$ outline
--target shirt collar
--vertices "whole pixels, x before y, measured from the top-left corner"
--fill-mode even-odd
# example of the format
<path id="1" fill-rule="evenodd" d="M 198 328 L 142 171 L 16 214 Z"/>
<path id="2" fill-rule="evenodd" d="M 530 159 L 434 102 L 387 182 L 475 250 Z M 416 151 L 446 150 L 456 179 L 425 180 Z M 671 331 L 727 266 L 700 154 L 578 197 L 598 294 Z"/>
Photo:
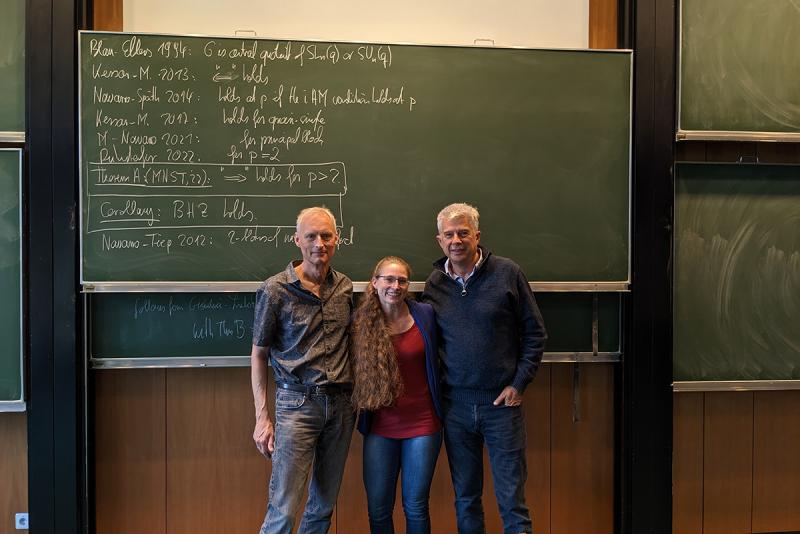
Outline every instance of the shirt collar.
<path id="1" fill-rule="evenodd" d="M 471 271 L 463 278 L 455 273 L 452 269 L 451 263 L 449 259 L 450 258 L 446 259 L 444 266 L 445 272 L 449 277 L 455 280 L 461 279 L 465 282 L 474 274 L 482 262 L 483 260 L 483 255 L 481 247 L 478 247 L 479 255 L 478 260 Z"/>
<path id="2" fill-rule="evenodd" d="M 296 267 L 302 264 L 302 260 L 291 260 L 286 268 L 286 272 L 289 282 L 299 288 L 303 287 L 301 282 L 295 270 Z M 323 285 L 323 289 L 333 286 L 334 278 L 334 270 L 329 266 L 328 272 L 326 276 L 325 283 Z"/>

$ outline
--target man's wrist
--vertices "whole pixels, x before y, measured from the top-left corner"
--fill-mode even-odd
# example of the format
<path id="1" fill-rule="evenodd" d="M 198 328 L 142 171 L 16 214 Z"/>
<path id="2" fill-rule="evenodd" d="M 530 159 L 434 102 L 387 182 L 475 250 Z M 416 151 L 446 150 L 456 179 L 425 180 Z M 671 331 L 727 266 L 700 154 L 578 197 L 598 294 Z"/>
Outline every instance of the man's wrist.
<path id="1" fill-rule="evenodd" d="M 527 384 L 523 382 L 525 381 L 519 380 L 514 380 L 509 386 L 515 389 L 517 394 L 521 395 L 524 391 L 525 388 Z"/>
<path id="2" fill-rule="evenodd" d="M 268 412 L 262 412 L 258 414 L 256 416 L 256 422 L 271 422 Z"/>

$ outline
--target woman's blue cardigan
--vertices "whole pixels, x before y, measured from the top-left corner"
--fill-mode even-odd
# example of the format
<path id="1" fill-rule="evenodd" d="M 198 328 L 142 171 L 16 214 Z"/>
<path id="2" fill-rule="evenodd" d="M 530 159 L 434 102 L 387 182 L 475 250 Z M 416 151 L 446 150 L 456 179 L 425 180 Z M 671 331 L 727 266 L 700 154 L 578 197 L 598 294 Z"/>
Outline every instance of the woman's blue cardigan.
<path id="1" fill-rule="evenodd" d="M 408 299 L 406 302 L 413 319 L 420 331 L 424 340 L 426 367 L 427 381 L 435 412 L 439 419 L 443 420 L 440 398 L 439 368 L 438 355 L 438 344 L 435 318 L 433 308 L 428 304 Z M 364 435 L 368 434 L 372 421 L 372 412 L 365 411 L 360 414 L 358 421 L 358 430 Z"/>

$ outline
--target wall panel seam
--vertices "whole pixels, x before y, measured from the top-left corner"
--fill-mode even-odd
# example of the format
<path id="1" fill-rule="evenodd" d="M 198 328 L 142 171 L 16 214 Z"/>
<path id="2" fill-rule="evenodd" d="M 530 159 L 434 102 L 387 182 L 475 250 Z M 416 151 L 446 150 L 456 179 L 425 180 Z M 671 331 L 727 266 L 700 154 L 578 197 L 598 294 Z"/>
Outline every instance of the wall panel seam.
<path id="1" fill-rule="evenodd" d="M 754 491 L 755 469 L 755 441 L 756 419 L 756 409 L 755 402 L 757 392 L 751 392 L 751 431 L 750 435 L 751 443 L 751 455 L 750 478 L 750 531 L 753 532 L 754 510 Z"/>
<path id="2" fill-rule="evenodd" d="M 701 412 L 701 468 L 700 485 L 701 513 L 700 518 L 701 534 L 704 534 L 705 530 L 705 427 L 706 415 L 705 411 L 706 407 L 706 397 L 709 393 L 702 393 Z"/>
<path id="3" fill-rule="evenodd" d="M 169 473 L 168 464 L 169 460 L 168 455 L 168 434 L 167 429 L 169 428 L 168 419 L 168 402 L 167 369 L 162 369 L 160 372 L 162 380 L 163 408 L 164 412 L 163 417 L 164 422 L 163 443 L 164 459 L 163 463 L 164 475 L 164 492 L 163 497 L 164 505 L 164 514 L 163 521 L 165 534 L 169 532 L 169 510 L 168 491 L 169 481 L 168 477 Z"/>

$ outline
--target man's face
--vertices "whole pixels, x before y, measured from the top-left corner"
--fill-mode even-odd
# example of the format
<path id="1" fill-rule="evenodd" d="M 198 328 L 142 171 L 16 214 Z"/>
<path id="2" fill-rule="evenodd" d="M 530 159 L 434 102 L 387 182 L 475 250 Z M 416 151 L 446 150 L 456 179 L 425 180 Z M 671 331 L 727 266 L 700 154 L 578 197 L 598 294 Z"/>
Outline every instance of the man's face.
<path id="1" fill-rule="evenodd" d="M 320 267 L 326 266 L 330 262 L 335 250 L 338 239 L 338 235 L 331 219 L 323 213 L 317 213 L 313 212 L 302 218 L 294 237 L 295 244 L 300 248 L 304 262 Z"/>
<path id="2" fill-rule="evenodd" d="M 474 229 L 469 223 L 466 218 L 461 217 L 443 221 L 441 231 L 437 236 L 437 240 L 444 253 L 450 260 L 453 264 L 463 264 L 468 263 L 477 257 L 477 250 L 480 238 L 480 231 Z"/>

